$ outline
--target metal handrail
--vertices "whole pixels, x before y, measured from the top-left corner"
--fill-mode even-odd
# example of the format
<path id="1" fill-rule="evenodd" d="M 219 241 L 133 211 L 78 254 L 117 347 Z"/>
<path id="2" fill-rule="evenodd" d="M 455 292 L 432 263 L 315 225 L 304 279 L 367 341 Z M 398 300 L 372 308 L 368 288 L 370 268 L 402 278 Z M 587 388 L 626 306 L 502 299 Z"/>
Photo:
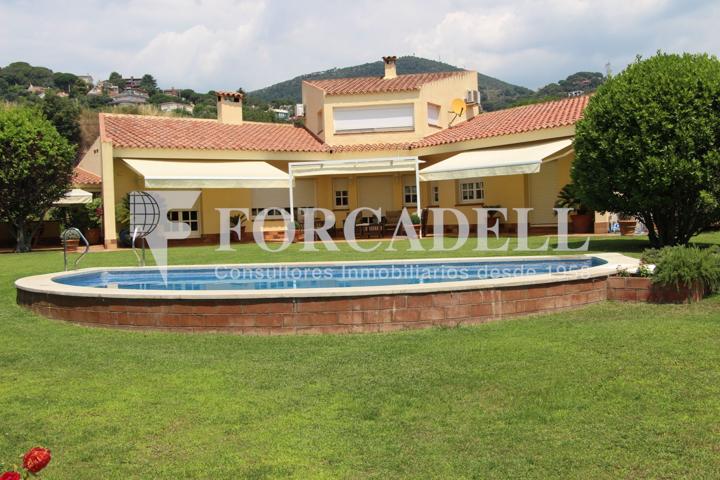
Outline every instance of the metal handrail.
<path id="1" fill-rule="evenodd" d="M 88 241 L 79 229 L 75 227 L 71 227 L 62 232 L 61 237 L 63 245 L 64 271 L 68 271 L 67 244 L 67 235 L 70 233 L 76 233 L 79 237 L 85 244 L 85 248 L 84 252 L 77 257 L 74 261 L 72 266 L 74 270 L 82 258 L 88 253 L 90 245 Z"/>
<path id="2" fill-rule="evenodd" d="M 132 242 L 131 244 L 132 250 L 136 257 L 138 261 L 139 267 L 145 267 L 146 263 L 145 258 L 145 243 L 144 236 L 139 235 L 138 227 L 136 227 L 131 237 Z M 137 238 L 141 238 L 141 256 L 137 253 L 135 245 Z"/>

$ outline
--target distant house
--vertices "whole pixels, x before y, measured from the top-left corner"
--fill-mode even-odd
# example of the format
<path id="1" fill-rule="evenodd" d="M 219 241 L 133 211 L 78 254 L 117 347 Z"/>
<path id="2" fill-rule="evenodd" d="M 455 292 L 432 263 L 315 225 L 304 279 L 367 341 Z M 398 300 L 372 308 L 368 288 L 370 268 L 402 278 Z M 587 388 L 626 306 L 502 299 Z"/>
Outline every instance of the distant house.
<path id="1" fill-rule="evenodd" d="M 289 110 L 286 109 L 274 108 L 270 110 L 275 114 L 276 118 L 280 119 L 281 120 L 286 120 L 290 117 Z"/>
<path id="2" fill-rule="evenodd" d="M 46 89 L 45 87 L 37 86 L 30 84 L 28 88 L 27 87 L 27 92 L 38 95 L 40 98 L 44 98 L 46 93 Z"/>
<path id="3" fill-rule="evenodd" d="M 180 97 L 180 91 L 173 87 L 169 89 L 162 90 L 162 93 L 169 96 Z"/>
<path id="4" fill-rule="evenodd" d="M 93 78 L 91 75 L 87 74 L 85 75 L 78 75 L 77 77 L 85 83 L 90 86 L 93 85 Z"/>
<path id="5" fill-rule="evenodd" d="M 178 102 L 164 102 L 159 105 L 161 111 L 168 112 L 178 110 L 183 110 L 189 113 L 193 113 L 193 106 L 191 105 Z"/>
<path id="6" fill-rule="evenodd" d="M 144 90 L 137 88 L 126 88 L 124 91 L 118 94 L 113 98 L 112 105 L 133 105 L 144 104 L 148 102 L 149 96 Z"/>
<path id="7" fill-rule="evenodd" d="M 140 88 L 141 84 L 141 79 L 137 79 L 133 77 L 129 77 L 131 78 L 124 78 L 123 80 L 125 89 L 135 89 Z"/>

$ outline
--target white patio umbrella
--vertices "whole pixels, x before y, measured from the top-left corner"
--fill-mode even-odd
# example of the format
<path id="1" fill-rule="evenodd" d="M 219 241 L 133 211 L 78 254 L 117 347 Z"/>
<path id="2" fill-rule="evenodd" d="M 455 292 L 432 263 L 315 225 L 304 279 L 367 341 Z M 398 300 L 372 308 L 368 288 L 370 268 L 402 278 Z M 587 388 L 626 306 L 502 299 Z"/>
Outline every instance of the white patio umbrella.
<path id="1" fill-rule="evenodd" d="M 92 202 L 93 197 L 92 193 L 86 191 L 81 189 L 72 189 L 66 193 L 64 197 L 52 203 L 55 205 L 62 206 L 66 205 L 85 204 Z"/>

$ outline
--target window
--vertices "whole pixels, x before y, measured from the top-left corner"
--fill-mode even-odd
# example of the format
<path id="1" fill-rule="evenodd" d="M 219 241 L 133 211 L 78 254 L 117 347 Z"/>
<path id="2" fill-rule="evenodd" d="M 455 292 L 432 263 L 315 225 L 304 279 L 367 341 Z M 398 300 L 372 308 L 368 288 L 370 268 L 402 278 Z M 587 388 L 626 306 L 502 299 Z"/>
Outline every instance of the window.
<path id="1" fill-rule="evenodd" d="M 197 210 L 170 210 L 167 215 L 170 222 L 174 222 L 169 225 L 170 231 L 176 232 L 179 231 L 179 224 L 184 223 L 188 225 L 191 231 L 190 236 L 200 236 L 199 219 L 199 214 Z"/>
<path id="2" fill-rule="evenodd" d="M 404 185 L 404 205 L 417 205 L 417 191 L 415 185 Z"/>
<path id="3" fill-rule="evenodd" d="M 333 178 L 334 205 L 336 209 L 349 209 L 349 195 L 348 178 Z"/>
<path id="4" fill-rule="evenodd" d="M 441 108 L 439 105 L 428 103 L 427 107 L 428 117 L 428 125 L 440 127 L 441 126 L 440 121 L 440 112 Z"/>
<path id="5" fill-rule="evenodd" d="M 439 186 L 435 184 L 431 184 L 430 191 L 430 204 L 433 205 L 439 205 L 440 201 L 439 192 Z"/>
<path id="6" fill-rule="evenodd" d="M 335 133 L 364 133 L 386 131 L 414 131 L 414 104 L 401 104 L 399 105 L 387 105 L 359 107 L 337 107 L 333 109 L 333 117 Z"/>
<path id="7" fill-rule="evenodd" d="M 460 203 L 470 203 L 484 201 L 484 185 L 482 179 L 475 179 L 477 180 L 465 181 L 460 182 L 459 187 Z"/>
<path id="8" fill-rule="evenodd" d="M 335 190 L 335 206 L 339 208 L 348 208 L 348 199 L 349 195 L 347 190 Z"/>

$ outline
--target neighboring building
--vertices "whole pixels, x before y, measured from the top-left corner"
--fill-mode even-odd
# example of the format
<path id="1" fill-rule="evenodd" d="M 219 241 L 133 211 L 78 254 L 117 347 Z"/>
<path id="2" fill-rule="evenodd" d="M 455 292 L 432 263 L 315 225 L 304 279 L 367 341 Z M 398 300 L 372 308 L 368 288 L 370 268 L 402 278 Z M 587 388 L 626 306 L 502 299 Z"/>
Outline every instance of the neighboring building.
<path id="1" fill-rule="evenodd" d="M 77 77 L 89 86 L 92 86 L 93 84 L 93 78 L 91 75 L 87 74 L 88 75 L 78 75 Z"/>
<path id="2" fill-rule="evenodd" d="M 183 110 L 189 113 L 193 113 L 193 106 L 191 105 L 178 102 L 164 102 L 159 105 L 161 111 L 168 112 L 178 110 Z"/>
<path id="3" fill-rule="evenodd" d="M 112 101 L 112 105 L 133 105 L 144 104 L 148 102 L 149 96 L 144 90 L 137 88 L 126 88 L 121 92 L 114 96 Z"/>
<path id="4" fill-rule="evenodd" d="M 288 120 L 290 115 L 289 110 L 280 108 L 274 108 L 270 110 L 273 112 L 277 119 L 284 120 Z"/>
<path id="5" fill-rule="evenodd" d="M 137 89 L 141 87 L 141 79 L 137 79 L 133 77 L 129 77 L 131 78 L 127 78 L 123 79 L 124 85 L 124 89 Z"/>
<path id="6" fill-rule="evenodd" d="M 100 114 L 100 146 L 106 246 L 116 243 L 115 205 L 130 191 L 140 189 L 199 189 L 202 195 L 187 215 L 198 220 L 192 224 L 192 236 L 213 240 L 220 236 L 217 207 L 248 207 L 254 215 L 263 207 L 321 207 L 334 211 L 338 227 L 342 227 L 348 212 L 362 205 L 386 212 L 430 206 L 459 208 L 471 222 L 476 224 L 474 207 L 499 204 L 510 212 L 502 230 L 514 231 L 518 220 L 513 208 L 535 208 L 530 214 L 531 227 L 541 229 L 557 222 L 552 211 L 559 190 L 570 181 L 570 169 L 574 156 L 572 145 L 576 121 L 580 119 L 589 97 L 584 96 L 484 113 L 479 110 L 477 72 L 465 71 L 397 75 L 394 57 L 385 57 L 385 75 L 373 77 L 304 81 L 302 87 L 304 126 L 243 121 L 243 95 L 235 92 L 217 92 L 217 120 L 106 114 Z M 302 161 L 291 168 L 294 187 L 291 201 L 288 186 L 290 165 Z M 607 231 L 604 217 L 596 216 L 596 230 Z"/>
<path id="7" fill-rule="evenodd" d="M 173 87 L 170 89 L 162 90 L 162 93 L 169 96 L 180 97 L 180 91 Z"/>
<path id="8" fill-rule="evenodd" d="M 38 95 L 40 98 L 44 98 L 47 90 L 45 87 L 37 86 L 30 84 L 27 89 L 27 92 Z"/>

